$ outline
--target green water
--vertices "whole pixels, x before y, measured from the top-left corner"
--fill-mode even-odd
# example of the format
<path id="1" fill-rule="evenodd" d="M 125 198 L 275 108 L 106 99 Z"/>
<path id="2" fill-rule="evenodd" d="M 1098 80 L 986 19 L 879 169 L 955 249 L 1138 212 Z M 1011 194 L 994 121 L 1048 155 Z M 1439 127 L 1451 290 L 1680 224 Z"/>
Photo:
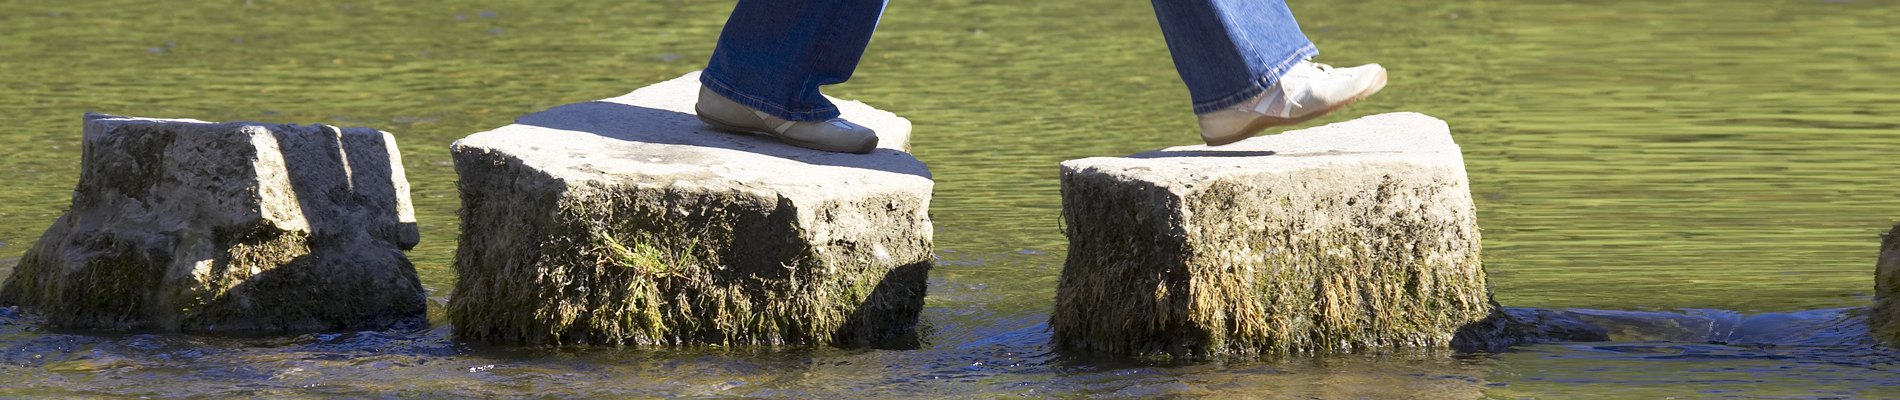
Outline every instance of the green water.
<path id="1" fill-rule="evenodd" d="M 1648 341 L 1631 335 L 1611 344 L 1541 344 L 1499 354 L 1370 355 L 1239 363 L 1170 364 L 1073 358 L 1047 353 L 1045 323 L 1066 244 L 1057 227 L 1057 161 L 1117 155 L 1198 142 L 1186 98 L 1146 1 L 900 1 L 892 3 L 855 78 L 826 92 L 896 112 L 915 123 L 914 151 L 936 175 L 935 215 L 939 254 L 924 319 L 935 330 L 924 350 L 669 351 L 469 348 L 433 331 L 235 339 L 164 335 L 101 336 L 45 333 L 0 314 L 0 397 L 24 396 L 543 396 L 860 397 L 882 394 L 928 397 L 1054 396 L 1059 397 L 1579 398 L 1828 397 L 1900 398 L 1895 357 L 1863 346 L 1790 342 L 1768 347 Z M 1499 301 L 1509 306 L 1614 310 L 1719 309 L 1754 314 L 1864 306 L 1869 302 L 1877 238 L 1900 214 L 1900 160 L 1900 4 L 1877 0 L 1609 2 L 1363 0 L 1295 3 L 1293 11 L 1323 54 L 1316 60 L 1344 66 L 1376 61 L 1390 69 L 1392 82 L 1380 95 L 1308 126 L 1385 112 L 1414 111 L 1445 119 L 1463 147 L 1485 237 L 1485 261 Z M 80 115 L 87 111 L 139 116 L 368 126 L 395 133 L 401 145 L 424 240 L 411 254 L 434 298 L 448 296 L 458 203 L 446 146 L 459 137 L 509 124 L 513 117 L 567 103 L 611 97 L 701 68 L 732 1 L 365 1 L 69 2 L 0 0 L 0 243 L 0 260 L 18 257 L 66 206 L 78 171 Z"/>

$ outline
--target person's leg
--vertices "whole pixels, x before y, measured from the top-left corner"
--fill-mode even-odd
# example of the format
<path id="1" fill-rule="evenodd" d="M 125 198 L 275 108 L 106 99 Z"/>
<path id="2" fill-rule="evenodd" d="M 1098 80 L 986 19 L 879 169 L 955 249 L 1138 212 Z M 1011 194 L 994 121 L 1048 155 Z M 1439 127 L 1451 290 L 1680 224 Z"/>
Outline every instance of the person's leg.
<path id="1" fill-rule="evenodd" d="M 786 121 L 823 121 L 838 117 L 838 110 L 819 93 L 819 86 L 845 82 L 852 74 L 869 41 L 884 7 L 883 0 L 740 0 L 724 27 L 712 56 L 701 76 L 701 82 L 710 91 L 745 106 Z"/>
<path id="2" fill-rule="evenodd" d="M 1244 139 L 1268 127 L 1298 123 L 1320 116 L 1377 92 L 1385 83 L 1385 71 L 1376 64 L 1337 70 L 1305 60 L 1319 54 L 1314 44 L 1304 36 L 1283 0 L 1151 0 L 1179 74 L 1188 88 L 1202 129 L 1202 138 L 1211 145 L 1221 145 Z"/>
<path id="3" fill-rule="evenodd" d="M 1316 47 L 1305 37 L 1283 0 L 1151 0 L 1176 68 L 1189 90 L 1195 114 L 1204 114 L 1230 107 L 1256 96 L 1277 81 L 1279 77 L 1299 62 L 1319 54 Z"/>

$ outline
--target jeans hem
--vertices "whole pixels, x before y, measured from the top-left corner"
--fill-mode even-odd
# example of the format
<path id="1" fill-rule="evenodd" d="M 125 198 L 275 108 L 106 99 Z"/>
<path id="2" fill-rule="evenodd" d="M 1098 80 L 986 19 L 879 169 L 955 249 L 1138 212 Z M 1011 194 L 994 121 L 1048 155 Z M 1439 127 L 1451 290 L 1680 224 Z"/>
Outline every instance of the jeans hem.
<path id="1" fill-rule="evenodd" d="M 1223 110 L 1251 99 L 1257 96 L 1273 86 L 1289 69 L 1300 61 L 1309 59 L 1317 55 L 1318 51 L 1315 45 L 1309 43 L 1267 70 L 1255 73 L 1257 77 L 1248 86 L 1212 101 L 1193 103 L 1193 114 L 1201 115 Z"/>
<path id="2" fill-rule="evenodd" d="M 812 110 L 795 112 L 784 106 L 739 91 L 731 85 L 725 83 L 715 78 L 710 74 L 702 72 L 700 78 L 700 83 L 715 93 L 742 105 L 788 121 L 822 121 L 836 118 L 841 114 L 835 106 L 829 106 Z"/>

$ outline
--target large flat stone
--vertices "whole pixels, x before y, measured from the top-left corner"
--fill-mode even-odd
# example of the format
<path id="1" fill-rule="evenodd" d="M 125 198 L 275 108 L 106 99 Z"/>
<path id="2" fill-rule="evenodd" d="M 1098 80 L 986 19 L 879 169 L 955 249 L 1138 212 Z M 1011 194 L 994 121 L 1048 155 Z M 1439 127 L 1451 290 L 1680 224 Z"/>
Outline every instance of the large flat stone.
<path id="1" fill-rule="evenodd" d="M 1255 138 L 1222 147 L 1184 146 L 1120 157 L 1075 159 L 1062 163 L 1063 212 L 1071 245 L 1051 320 L 1058 348 L 1104 354 L 1201 356 L 1278 354 L 1408 347 L 1446 347 L 1459 327 L 1484 319 L 1492 311 L 1479 256 L 1479 233 L 1460 152 L 1442 121 L 1417 113 L 1395 113 Z"/>
<path id="2" fill-rule="evenodd" d="M 455 264 L 459 282 L 448 308 L 456 335 L 466 340 L 536 344 L 594 343 L 644 345 L 723 344 L 791 344 L 892 345 L 913 339 L 931 255 L 932 230 L 927 208 L 933 183 L 925 166 L 907 153 L 909 122 L 859 103 L 838 101 L 844 117 L 879 131 L 881 148 L 865 155 L 813 151 L 782 144 L 767 137 L 714 132 L 693 116 L 699 77 L 694 73 L 610 99 L 565 105 L 519 118 L 515 124 L 465 137 L 452 146 L 463 202 L 463 228 Z"/>
<path id="3" fill-rule="evenodd" d="M 24 255 L 0 291 L 0 305 L 14 305 L 42 315 L 46 324 L 59 329 L 145 330 L 248 333 L 378 329 L 424 326 L 424 294 L 415 271 L 401 251 L 416 245 L 417 235 L 408 187 L 393 136 L 373 129 L 135 118 L 87 114 L 81 175 L 70 207 Z"/>

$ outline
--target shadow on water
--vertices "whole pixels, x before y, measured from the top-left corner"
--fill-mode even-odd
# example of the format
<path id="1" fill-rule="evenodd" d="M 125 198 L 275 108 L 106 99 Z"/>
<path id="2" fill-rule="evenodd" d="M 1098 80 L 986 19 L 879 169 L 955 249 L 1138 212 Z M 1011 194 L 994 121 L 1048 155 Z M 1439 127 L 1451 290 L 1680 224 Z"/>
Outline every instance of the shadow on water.
<path id="1" fill-rule="evenodd" d="M 765 135 L 735 134 L 715 130 L 687 113 L 602 101 L 592 101 L 564 105 L 519 117 L 516 124 L 588 133 L 612 139 L 648 143 L 692 146 L 721 150 L 742 151 L 814 165 L 856 168 L 931 178 L 929 171 L 922 162 L 909 157 L 890 157 L 904 152 L 886 148 L 878 148 L 868 155 L 849 154 L 806 149 L 778 142 Z"/>

